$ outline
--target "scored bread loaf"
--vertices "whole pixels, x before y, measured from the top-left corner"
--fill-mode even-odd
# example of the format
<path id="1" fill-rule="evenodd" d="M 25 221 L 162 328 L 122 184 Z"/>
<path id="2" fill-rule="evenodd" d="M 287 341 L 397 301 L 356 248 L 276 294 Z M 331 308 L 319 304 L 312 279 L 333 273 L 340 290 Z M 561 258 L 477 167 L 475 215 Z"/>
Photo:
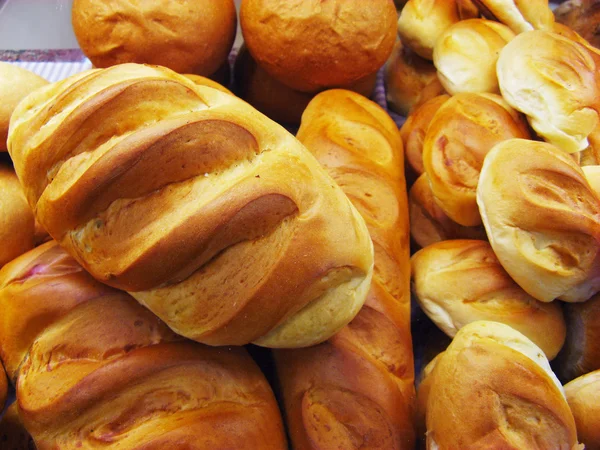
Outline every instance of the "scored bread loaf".
<path id="1" fill-rule="evenodd" d="M 427 448 L 445 450 L 476 448 L 511 449 L 557 449 L 576 450 L 577 446 L 577 435 L 573 416 L 566 401 L 562 386 L 551 370 L 547 360 L 540 349 L 522 334 L 507 325 L 495 322 L 479 321 L 467 325 L 460 330 L 450 345 L 437 361 L 433 369 L 426 410 L 427 436 Z"/>
<path id="2" fill-rule="evenodd" d="M 600 369 L 582 376 L 568 383 L 564 386 L 566 397 L 574 417 L 577 429 L 578 438 L 585 446 L 585 450 L 600 450 Z"/>
<path id="3" fill-rule="evenodd" d="M 306 346 L 325 340 L 349 322 L 363 305 L 370 283 L 373 261 L 372 244 L 364 221 L 343 193 L 312 156 L 292 135 L 237 97 L 197 84 L 165 68 L 127 64 L 79 74 L 42 89 L 22 103 L 12 118 L 9 150 L 31 206 L 47 231 L 98 280 L 127 291 L 166 322 L 178 334 L 212 345 L 246 344 L 251 341 L 265 346 L 288 347 Z"/>
<path id="4" fill-rule="evenodd" d="M 0 307 L 2 311 L 0 347 L 3 360 L 10 362 L 11 378 L 16 381 L 17 400 L 20 416 L 39 448 L 89 448 L 99 444 L 127 449 L 166 448 L 212 449 L 216 448 L 257 449 L 285 449 L 285 441 L 281 420 L 274 397 L 265 378 L 247 353 L 241 348 L 213 348 L 185 340 L 171 332 L 162 322 L 128 295 L 96 282 L 62 249 L 53 241 L 24 254 L 0 270 Z"/>
<path id="5" fill-rule="evenodd" d="M 295 449 L 412 449 L 414 445 L 414 372 L 410 330 L 409 243 L 407 204 L 403 168 L 402 144 L 396 125 L 378 105 L 352 91 L 330 90 L 317 95 L 311 102 L 304 113 L 298 137 L 328 171 L 356 206 L 365 219 L 375 247 L 375 263 L 374 274 L 366 304 L 353 321 L 325 343 L 311 348 L 275 351 L 275 357 L 291 440 Z"/>

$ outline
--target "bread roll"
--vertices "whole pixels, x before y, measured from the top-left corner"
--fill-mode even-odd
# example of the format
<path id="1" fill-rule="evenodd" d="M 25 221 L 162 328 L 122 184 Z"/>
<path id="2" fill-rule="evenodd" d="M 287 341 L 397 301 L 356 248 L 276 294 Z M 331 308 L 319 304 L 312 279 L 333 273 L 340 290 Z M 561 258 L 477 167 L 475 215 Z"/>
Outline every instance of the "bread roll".
<path id="1" fill-rule="evenodd" d="M 433 52 L 433 61 L 438 73 L 439 80 L 448 93 L 455 94 L 463 92 L 484 93 L 499 93 L 498 79 L 496 73 L 496 64 L 500 50 L 516 35 L 506 25 L 483 19 L 471 19 L 458 22 L 448 27 L 439 37 L 436 41 Z"/>
<path id="2" fill-rule="evenodd" d="M 397 40 L 392 53 L 385 66 L 384 79 L 388 106 L 397 113 L 404 116 L 408 116 L 412 109 L 432 98 L 444 94 L 444 89 L 438 78 L 436 69 L 431 62 L 419 56 L 409 48 L 403 45 L 401 41 Z"/>
<path id="3" fill-rule="evenodd" d="M 425 439 L 427 428 L 426 424 L 427 404 L 429 399 L 429 395 L 433 381 L 432 372 L 440 358 L 443 356 L 443 352 L 441 352 L 425 366 L 420 376 L 420 382 L 418 383 L 417 396 L 416 422 L 417 434 L 420 439 Z"/>
<path id="4" fill-rule="evenodd" d="M 375 246 L 375 266 L 373 279 L 366 304 L 354 320 L 324 344 L 310 348 L 275 352 L 277 367 L 291 440 L 294 448 L 299 450 L 318 449 L 414 449 L 414 370 L 410 330 L 409 255 L 408 223 L 401 140 L 396 126 L 383 109 L 360 95 L 345 90 L 329 90 L 318 95 L 313 99 L 304 113 L 298 137 L 328 171 L 356 206 L 365 219 Z"/>
<path id="5" fill-rule="evenodd" d="M 288 1 L 272 0 L 242 0 L 240 12 L 240 21 L 245 42 L 252 56 L 260 66 L 278 81 L 293 89 L 305 92 L 314 92 L 331 87 L 348 85 L 376 72 L 385 62 L 390 54 L 395 41 L 397 12 L 392 0 L 333 0 L 325 2 Z"/>
<path id="6" fill-rule="evenodd" d="M 427 448 L 446 449 L 488 448 L 533 449 L 576 449 L 577 437 L 574 420 L 559 382 L 553 374 L 543 353 L 536 345 L 520 333 L 506 325 L 494 322 L 481 321 L 471 323 L 460 330 L 448 348 L 435 364 L 427 405 Z"/>
<path id="7" fill-rule="evenodd" d="M 0 420 L 0 440 L 3 450 L 35 450 L 36 448 L 35 443 L 25 428 L 19 415 L 17 404 L 16 402 L 10 405 Z"/>
<path id="8" fill-rule="evenodd" d="M 600 48 L 600 31 L 598 27 L 600 20 L 600 11 L 597 0 L 569 0 L 558 6 L 554 11 L 556 21 L 567 26 L 575 31 L 589 42 L 589 43 L 597 48 Z"/>
<path id="9" fill-rule="evenodd" d="M 397 25 L 398 29 L 398 33 L 402 42 L 423 58 L 433 60 L 433 48 L 438 38 L 445 29 L 461 20 L 457 6 L 456 0 L 409 0 L 401 11 Z"/>
<path id="10" fill-rule="evenodd" d="M 237 25 L 236 8 L 233 0 L 184 0 L 176 1 L 164 0 L 145 2 L 131 2 L 127 0 L 73 0 L 72 21 L 74 33 L 83 52 L 98 69 L 125 63 L 144 63 L 164 66 L 180 73 L 191 73 L 207 76 L 212 75 L 226 61 L 235 38 Z"/>
<path id="11" fill-rule="evenodd" d="M 561 306 L 557 302 L 549 303 L 542 303 L 530 296 L 517 285 L 501 266 L 488 242 L 476 240 L 449 240 L 430 245 L 412 256 L 412 280 L 413 292 L 422 310 L 450 337 L 454 337 L 459 329 L 472 322 L 479 320 L 489 320 L 506 324 L 522 333 L 542 349 L 548 359 L 553 360 L 565 342 L 566 328 Z"/>
<path id="12" fill-rule="evenodd" d="M 0 165 L 0 212 L 0 243 L 0 267 L 30 249 L 34 247 L 34 234 L 35 230 L 33 213 L 27 202 L 21 186 L 17 177 L 13 171 L 7 167 Z"/>
<path id="13" fill-rule="evenodd" d="M 199 75 L 191 74 L 184 74 L 184 76 L 192 81 L 196 84 L 203 86 L 207 86 L 221 91 L 231 95 L 235 95 L 231 91 L 219 83 L 209 78 L 204 77 Z"/>
<path id="14" fill-rule="evenodd" d="M 0 61 L 0 152 L 5 152 L 7 149 L 7 140 L 10 118 L 14 110 L 19 102 L 30 93 L 36 89 L 48 83 L 45 79 L 27 70 L 12 64 Z"/>
<path id="15" fill-rule="evenodd" d="M 596 371 L 577 378 L 564 386 L 565 393 L 576 423 L 578 438 L 585 447 L 586 450 L 596 450 L 600 449 L 600 371 Z"/>
<path id="16" fill-rule="evenodd" d="M 543 31 L 530 31 L 519 35 L 503 48 L 497 63 L 497 71 L 501 93 L 507 102 L 516 109 L 526 114 L 531 125 L 542 138 L 569 153 L 574 153 L 583 150 L 589 145 L 587 137 L 599 124 L 598 111 L 600 107 L 600 78 L 597 74 L 600 55 L 596 58 L 581 44 L 555 33 Z"/>
<path id="17" fill-rule="evenodd" d="M 421 175 L 424 171 L 422 155 L 423 151 L 423 144 L 427 130 L 435 114 L 439 109 L 451 96 L 443 94 L 426 101 L 411 112 L 404 124 L 402 126 L 400 131 L 407 161 L 411 168 L 417 175 Z"/>
<path id="18" fill-rule="evenodd" d="M 476 201 L 476 193 L 481 167 L 485 156 L 495 144 L 511 138 L 528 138 L 529 134 L 526 121 L 504 102 L 500 96 L 493 94 L 460 93 L 452 97 L 441 106 L 430 123 L 423 145 L 423 161 L 433 194 L 444 212 L 454 221 L 465 226 L 475 226 L 482 223 Z"/>
<path id="19" fill-rule="evenodd" d="M 584 302 L 566 304 L 564 308 L 567 327 L 567 335 L 564 346 L 559 354 L 555 364 L 556 372 L 563 381 L 568 381 L 592 371 L 600 369 L 600 294 L 596 294 L 590 299 Z"/>
<path id="20" fill-rule="evenodd" d="M 559 297 L 566 301 L 585 301 L 600 288 L 597 259 L 600 251 L 600 199 L 588 184 L 580 167 L 567 153 L 547 143 L 512 138 L 495 146 L 488 154 L 484 162 L 477 191 L 477 200 L 486 231 L 495 253 L 504 268 L 523 289 L 538 300 L 547 302 Z"/>
<path id="21" fill-rule="evenodd" d="M 40 448 L 89 448 L 102 443 L 121 448 L 211 448 L 286 449 L 281 421 L 273 394 L 257 366 L 242 348 L 213 348 L 182 340 L 154 316 L 125 293 L 100 285 L 54 242 L 49 242 L 21 256 L 0 270 L 0 307 L 3 312 L 0 343 L 3 360 L 16 368 L 16 387 L 19 412 L 24 424 Z"/>
<path id="22" fill-rule="evenodd" d="M 238 98 L 195 83 L 165 68 L 129 64 L 76 75 L 32 97 L 16 112 L 8 148 L 41 225 L 98 280 L 127 291 L 167 323 L 176 333 L 210 345 L 244 344 L 252 341 L 264 346 L 285 347 L 307 346 L 325 340 L 349 322 L 364 303 L 370 282 L 373 260 L 372 245 L 365 223 L 344 194 L 310 154 L 293 136 Z"/>
<path id="23" fill-rule="evenodd" d="M 551 30 L 554 23 L 554 16 L 549 4 L 548 0 L 473 0 L 479 7 L 481 11 L 487 18 L 501 22 L 510 27 L 515 33 L 519 33 L 536 29 L 547 30 Z"/>
<path id="24" fill-rule="evenodd" d="M 478 239 L 483 240 L 487 239 L 485 230 L 482 226 L 470 227 L 466 227 L 458 224 L 450 219 L 439 206 L 431 190 L 427 174 L 422 174 L 409 190 L 409 211 L 411 235 L 412 239 L 422 248 L 434 243 L 451 239 Z"/>

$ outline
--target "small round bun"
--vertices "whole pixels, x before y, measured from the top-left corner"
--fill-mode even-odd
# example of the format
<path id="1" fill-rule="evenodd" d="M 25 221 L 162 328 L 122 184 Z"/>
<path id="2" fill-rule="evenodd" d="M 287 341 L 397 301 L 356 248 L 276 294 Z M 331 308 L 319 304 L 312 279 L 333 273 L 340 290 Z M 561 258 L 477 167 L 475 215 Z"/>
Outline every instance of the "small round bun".
<path id="1" fill-rule="evenodd" d="M 448 348 L 437 361 L 431 375 L 433 377 L 428 396 L 426 417 L 428 449 L 577 449 L 577 436 L 574 419 L 566 400 L 562 389 L 541 349 L 523 335 L 509 326 L 495 322 L 479 321 L 467 325 L 460 330 Z"/>
<path id="2" fill-rule="evenodd" d="M 405 46 L 398 40 L 391 55 L 386 64 L 385 71 L 385 83 L 388 106 L 397 113 L 406 116 L 415 108 L 426 101 L 437 96 L 444 94 L 444 89 L 438 78 L 436 69 L 430 61 L 422 58 L 409 48 Z"/>
<path id="3" fill-rule="evenodd" d="M 97 68 L 104 68 L 118 64 L 131 62 L 161 65 L 180 73 L 191 73 L 209 76 L 218 70 L 226 60 L 235 38 L 237 22 L 234 0 L 182 0 L 178 1 L 162 0 L 139 2 L 131 2 L 127 0 L 74 0 L 72 11 L 73 30 L 83 52 Z"/>
<path id="4" fill-rule="evenodd" d="M 574 417 L 577 429 L 578 438 L 585 447 L 586 450 L 600 450 L 600 369 L 582 376 L 568 383 L 564 387 L 568 402 Z"/>
<path id="5" fill-rule="evenodd" d="M 497 59 L 500 51 L 515 35 L 508 27 L 500 23 L 483 19 L 471 19 L 458 22 L 444 31 L 435 43 L 433 54 L 433 61 L 438 72 L 439 79 L 445 90 L 451 94 L 456 94 L 461 92 L 490 93 L 498 93 L 499 89 L 496 68 Z"/>
<path id="6" fill-rule="evenodd" d="M 431 245 L 417 252 L 412 258 L 412 279 L 413 291 L 421 308 L 433 322 L 449 336 L 454 337 L 460 328 L 469 323 L 479 320 L 490 320 L 506 324 L 521 332 L 542 349 L 548 359 L 553 359 L 562 347 L 565 339 L 566 327 L 561 306 L 557 302 L 549 303 L 542 303 L 530 296 L 513 281 L 500 264 L 488 242 L 479 240 L 448 240 Z"/>
<path id="7" fill-rule="evenodd" d="M 490 19 L 498 21 L 510 27 L 515 33 L 519 33 L 536 29 L 551 30 L 555 21 L 553 12 L 549 6 L 548 0 L 476 0 L 484 16 Z"/>
<path id="8" fill-rule="evenodd" d="M 241 5 L 240 20 L 245 42 L 252 56 L 261 67 L 280 82 L 296 90 L 307 92 L 315 92 L 322 89 L 349 85 L 377 71 L 385 62 L 391 53 L 396 36 L 396 23 L 397 13 L 392 0 L 331 0 L 326 2 L 265 0 L 243 0 Z"/>
<path id="9" fill-rule="evenodd" d="M 10 118 L 14 110 L 19 102 L 30 93 L 36 89 L 49 83 L 45 79 L 31 72 L 16 65 L 0 61 L 0 152 L 7 152 L 7 140 Z"/>
<path id="10" fill-rule="evenodd" d="M 496 255 L 507 272 L 524 290 L 538 300 L 547 302 L 559 297 L 566 301 L 585 301 L 599 289 L 597 260 L 600 255 L 600 200 L 588 183 L 580 167 L 567 153 L 548 143 L 519 139 L 511 139 L 498 144 L 486 156 L 481 172 L 477 193 L 477 201 L 488 237 Z"/>

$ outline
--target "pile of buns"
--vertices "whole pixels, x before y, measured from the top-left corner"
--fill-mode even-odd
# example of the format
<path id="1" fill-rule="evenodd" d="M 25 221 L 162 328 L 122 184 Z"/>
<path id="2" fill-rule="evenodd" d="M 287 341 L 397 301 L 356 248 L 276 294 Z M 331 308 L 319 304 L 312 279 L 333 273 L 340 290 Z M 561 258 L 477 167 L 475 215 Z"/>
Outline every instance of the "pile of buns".
<path id="1" fill-rule="evenodd" d="M 133 3 L 122 0 L 74 0 L 73 27 L 81 46 L 96 68 L 50 84 L 0 64 L 0 92 L 12 93 L 0 115 L 0 136 L 7 149 L 0 166 L 0 408 L 7 404 L 0 423 L 0 448 L 239 449 L 462 449 L 470 448 L 559 449 L 600 448 L 600 93 L 600 51 L 569 27 L 557 22 L 547 0 L 336 0 L 325 2 L 242 0 L 239 18 L 245 46 L 237 50 L 232 82 L 228 82 L 229 56 L 237 26 L 233 0 Z M 378 76 L 386 88 L 388 107 L 407 118 L 401 130 L 385 108 L 368 99 Z M 284 126 L 300 125 L 295 137 Z"/>

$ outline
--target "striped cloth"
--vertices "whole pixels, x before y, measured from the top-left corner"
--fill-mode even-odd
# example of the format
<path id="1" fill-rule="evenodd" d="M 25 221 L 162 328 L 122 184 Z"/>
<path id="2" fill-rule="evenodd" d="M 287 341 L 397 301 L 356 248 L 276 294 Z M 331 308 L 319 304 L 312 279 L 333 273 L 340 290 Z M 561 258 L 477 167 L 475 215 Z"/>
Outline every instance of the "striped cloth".
<path id="1" fill-rule="evenodd" d="M 58 81 L 85 70 L 91 69 L 92 65 L 88 59 L 77 62 L 43 62 L 21 61 L 16 61 L 11 63 L 33 72 L 51 82 Z"/>

